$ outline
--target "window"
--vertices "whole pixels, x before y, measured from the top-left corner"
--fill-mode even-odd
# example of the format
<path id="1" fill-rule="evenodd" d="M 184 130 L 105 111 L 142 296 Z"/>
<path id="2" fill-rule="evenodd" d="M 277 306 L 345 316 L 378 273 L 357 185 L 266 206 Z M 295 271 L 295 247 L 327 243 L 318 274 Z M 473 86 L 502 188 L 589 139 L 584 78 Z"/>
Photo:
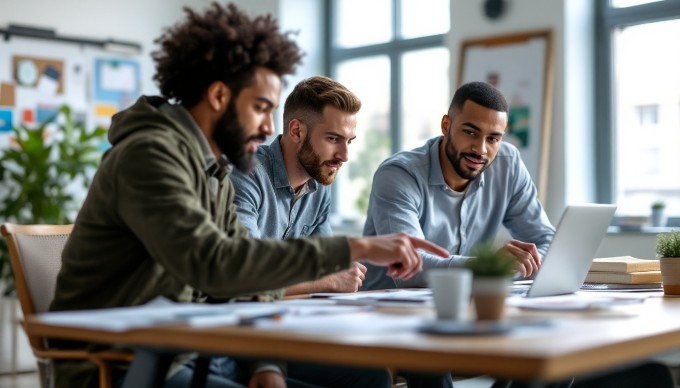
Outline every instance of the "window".
<path id="1" fill-rule="evenodd" d="M 680 110 L 680 72 L 676 71 L 680 63 L 680 50 L 669 49 L 669 39 L 680 35 L 680 1 L 666 1 L 600 0 L 598 4 L 598 61 L 596 90 L 598 94 L 598 159 L 598 199 L 602 202 L 612 202 L 618 204 L 618 216 L 645 216 L 650 214 L 650 205 L 656 201 L 666 201 L 670 225 L 680 225 Z"/>
<path id="2" fill-rule="evenodd" d="M 328 0 L 329 48 L 329 74 L 355 93 L 362 101 L 362 108 L 357 117 L 357 137 L 350 147 L 350 160 L 337 177 L 334 189 L 335 210 L 339 215 L 362 221 L 366 214 L 373 175 L 379 164 L 390 155 L 400 150 L 414 148 L 423 144 L 425 140 L 440 133 L 440 121 L 450 102 L 449 51 L 444 45 L 444 35 L 449 29 L 449 0 L 335 0 Z"/>

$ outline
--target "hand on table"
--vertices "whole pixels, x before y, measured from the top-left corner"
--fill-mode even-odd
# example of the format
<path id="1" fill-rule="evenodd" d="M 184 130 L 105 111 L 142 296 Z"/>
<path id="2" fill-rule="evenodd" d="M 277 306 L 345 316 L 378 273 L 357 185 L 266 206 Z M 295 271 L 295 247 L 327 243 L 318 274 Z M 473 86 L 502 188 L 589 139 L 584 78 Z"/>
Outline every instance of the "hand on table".
<path id="1" fill-rule="evenodd" d="M 531 276 L 537 272 L 541 265 L 541 258 L 534 243 L 528 243 L 516 240 L 511 240 L 505 244 L 502 249 L 516 259 L 518 263 L 518 271 L 526 278 Z"/>
<path id="2" fill-rule="evenodd" d="M 358 262 L 354 262 L 348 270 L 329 275 L 325 279 L 328 283 L 329 292 L 357 292 L 363 283 L 367 269 L 364 265 Z"/>

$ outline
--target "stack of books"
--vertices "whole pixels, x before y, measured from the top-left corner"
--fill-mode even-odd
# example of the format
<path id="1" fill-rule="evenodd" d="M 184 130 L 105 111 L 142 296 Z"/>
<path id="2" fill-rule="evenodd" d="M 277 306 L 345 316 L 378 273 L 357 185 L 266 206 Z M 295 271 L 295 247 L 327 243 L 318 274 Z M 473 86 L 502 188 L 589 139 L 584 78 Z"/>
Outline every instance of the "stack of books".
<path id="1" fill-rule="evenodd" d="M 653 284 L 657 286 L 662 282 L 659 259 L 641 259 L 629 256 L 623 256 L 621 257 L 595 258 L 592 263 L 585 281 L 587 283 L 631 284 Z"/>

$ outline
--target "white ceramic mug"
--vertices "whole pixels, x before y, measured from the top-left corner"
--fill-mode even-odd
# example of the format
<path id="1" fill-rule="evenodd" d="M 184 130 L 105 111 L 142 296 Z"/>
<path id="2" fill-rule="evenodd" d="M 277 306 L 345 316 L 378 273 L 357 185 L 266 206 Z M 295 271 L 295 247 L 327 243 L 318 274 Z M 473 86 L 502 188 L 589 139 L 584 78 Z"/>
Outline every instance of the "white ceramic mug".
<path id="1" fill-rule="evenodd" d="M 444 269 L 432 269 L 427 272 L 428 283 L 432 291 L 435 307 L 437 314 L 437 318 L 441 320 L 464 320 L 466 316 L 469 307 L 472 281 L 472 274 L 470 270 L 463 268 L 448 268 Z"/>

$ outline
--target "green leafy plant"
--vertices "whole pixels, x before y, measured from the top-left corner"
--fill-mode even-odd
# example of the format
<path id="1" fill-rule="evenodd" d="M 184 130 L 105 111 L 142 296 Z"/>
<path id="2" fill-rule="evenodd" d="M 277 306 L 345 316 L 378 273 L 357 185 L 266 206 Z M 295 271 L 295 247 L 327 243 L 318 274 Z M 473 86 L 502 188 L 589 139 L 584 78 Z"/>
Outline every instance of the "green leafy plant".
<path id="1" fill-rule="evenodd" d="M 680 231 L 675 230 L 669 233 L 664 233 L 657 235 L 656 248 L 656 252 L 659 257 L 680 257 Z"/>
<path id="2" fill-rule="evenodd" d="M 60 107 L 56 115 L 36 128 L 32 128 L 22 125 L 13 128 L 13 136 L 8 147 L 0 150 L 0 178 L 3 183 L 0 189 L 0 222 L 10 222 L 30 224 L 63 224 L 72 222 L 80 206 L 80 201 L 74 194 L 74 187 L 80 185 L 87 190 L 89 186 L 92 174 L 99 162 L 101 155 L 101 145 L 106 135 L 106 128 L 99 127 L 91 131 L 86 130 L 84 123 L 75 121 L 70 108 L 65 105 Z M 0 279 L 5 286 L 0 292 L 7 294 L 13 293 L 14 286 L 5 239 L 0 238 Z"/>
<path id="3" fill-rule="evenodd" d="M 651 209 L 664 209 L 666 205 L 665 202 L 661 201 L 656 201 L 651 204 Z"/>
<path id="4" fill-rule="evenodd" d="M 474 277 L 509 277 L 514 275 L 517 270 L 517 265 L 515 260 L 506 252 L 498 249 L 488 243 L 484 243 L 476 246 L 470 252 L 471 257 L 465 263 L 465 267 L 471 270 Z"/>

